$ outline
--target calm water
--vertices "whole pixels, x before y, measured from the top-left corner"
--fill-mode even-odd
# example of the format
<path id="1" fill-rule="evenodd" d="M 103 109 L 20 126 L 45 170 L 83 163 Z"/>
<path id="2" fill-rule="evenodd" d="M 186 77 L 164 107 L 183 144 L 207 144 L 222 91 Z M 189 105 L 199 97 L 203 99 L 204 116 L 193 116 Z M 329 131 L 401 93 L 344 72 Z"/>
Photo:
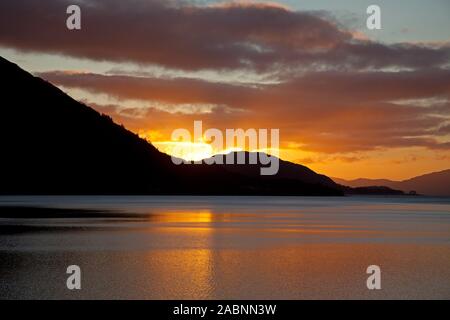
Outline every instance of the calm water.
<path id="1" fill-rule="evenodd" d="M 118 298 L 123 299 L 319 299 L 450 298 L 450 199 L 411 197 L 384 198 L 380 197 L 312 198 L 296 197 L 121 197 L 0 197 L 0 298 L 78 299 Z M 82 291 L 69 291 L 66 287 L 66 268 L 73 263 L 82 268 Z M 366 267 L 373 264 L 380 265 L 382 272 L 382 291 L 369 291 L 366 286 Z"/>

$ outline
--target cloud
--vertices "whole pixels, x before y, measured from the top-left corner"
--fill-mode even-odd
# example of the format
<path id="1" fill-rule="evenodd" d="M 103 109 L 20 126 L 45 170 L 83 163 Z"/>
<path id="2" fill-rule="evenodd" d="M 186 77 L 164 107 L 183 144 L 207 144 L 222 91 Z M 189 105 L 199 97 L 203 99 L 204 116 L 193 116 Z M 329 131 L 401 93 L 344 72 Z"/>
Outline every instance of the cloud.
<path id="1" fill-rule="evenodd" d="M 366 159 L 366 157 L 351 155 L 319 155 L 317 156 L 311 157 L 307 157 L 296 159 L 295 162 L 300 163 L 307 165 L 312 164 L 324 164 L 333 162 L 352 163 L 358 162 Z"/>
<path id="2" fill-rule="evenodd" d="M 294 70 L 304 68 L 358 69 L 399 67 L 416 69 L 441 66 L 449 62 L 450 50 L 448 45 L 435 46 L 415 44 L 398 44 L 388 45 L 353 37 L 354 32 L 344 29 L 334 22 L 325 13 L 296 11 L 272 3 L 232 2 L 214 6 L 208 5 L 199 6 L 187 1 L 159 0 L 111 0 L 107 1 L 93 0 L 60 0 L 50 1 L 28 0 L 2 0 L 0 4 L 0 45 L 26 51 L 54 53 L 100 61 L 124 61 L 142 64 L 152 64 L 180 70 L 193 70 L 212 69 L 221 70 L 250 69 L 262 72 L 269 70 Z M 68 4 L 78 3 L 82 10 L 82 31 L 68 31 L 65 25 L 65 10 Z"/>
<path id="3" fill-rule="evenodd" d="M 80 88 L 95 93 L 106 93 L 117 98 L 124 99 L 157 100 L 173 103 L 208 103 L 257 109 L 266 104 L 278 105 L 283 104 L 283 108 L 298 108 L 306 104 L 315 106 L 327 100 L 327 105 L 344 107 L 349 104 L 376 102 L 385 102 L 401 100 L 406 102 L 398 104 L 397 108 L 391 107 L 391 113 L 406 106 L 410 110 L 420 110 L 420 106 L 412 107 L 418 99 L 429 99 L 430 106 L 437 105 L 436 111 L 447 110 L 449 100 L 431 99 L 437 96 L 447 97 L 450 93 L 450 70 L 441 70 L 433 69 L 412 72 L 408 71 L 402 72 L 317 72 L 294 78 L 279 84 L 262 84 L 258 86 L 205 81 L 200 79 L 178 78 L 140 77 L 135 76 L 64 72 L 59 71 L 39 73 L 37 74 L 56 84 L 68 87 Z M 322 93 L 327 93 L 325 98 Z"/>
<path id="4" fill-rule="evenodd" d="M 183 78 L 167 79 L 114 75 L 55 72 L 40 73 L 39 75 L 57 85 L 111 95 L 120 101 L 137 100 L 175 105 L 182 104 L 223 106 L 206 114 L 192 113 L 171 117 L 161 110 L 157 113 L 152 107 L 140 114 L 149 127 L 174 129 L 197 120 L 203 120 L 208 126 L 221 129 L 241 127 L 246 128 L 280 128 L 284 144 L 297 141 L 303 150 L 326 152 L 351 152 L 381 148 L 422 146 L 434 149 L 440 148 L 447 149 L 449 144 L 444 141 L 447 134 L 446 126 L 450 118 L 450 102 L 435 97 L 448 97 L 450 93 L 450 70 L 437 70 L 433 69 L 401 72 L 324 72 L 307 74 L 278 84 L 251 86 L 238 85 Z M 429 99 L 426 107 L 408 103 L 396 104 L 391 100 L 415 101 L 419 99 Z M 109 111 L 119 115 L 118 108 Z"/>
<path id="5" fill-rule="evenodd" d="M 0 46 L 31 52 L 50 53 L 98 61 L 130 62 L 138 66 L 148 66 L 171 71 L 172 77 L 157 77 L 146 74 L 103 74 L 72 72 L 47 72 L 38 74 L 56 85 L 71 89 L 80 89 L 92 94 L 105 94 L 116 99 L 112 104 L 87 101 L 96 108 L 109 114 L 135 131 L 152 129 L 169 138 L 172 130 L 201 119 L 207 126 L 218 128 L 281 128 L 282 147 L 297 143 L 302 150 L 330 153 L 344 153 L 400 147 L 423 147 L 435 150 L 449 150 L 448 129 L 450 110 L 450 47 L 448 43 L 406 43 L 386 44 L 366 39 L 339 24 L 328 13 L 296 11 L 276 4 L 246 1 L 223 2 L 219 5 L 199 5 L 192 1 L 158 0 L 59 0 L 51 1 L 29 0 L 2 0 L 0 4 Z M 68 31 L 65 25 L 66 7 L 77 2 L 82 10 L 82 31 Z M 220 81 L 223 73 L 232 74 L 246 73 L 263 77 L 270 75 L 272 81 Z M 208 78 L 199 76 L 205 70 L 215 73 Z M 341 157 L 342 162 L 357 159 Z M 129 101 L 140 101 L 139 106 Z"/>

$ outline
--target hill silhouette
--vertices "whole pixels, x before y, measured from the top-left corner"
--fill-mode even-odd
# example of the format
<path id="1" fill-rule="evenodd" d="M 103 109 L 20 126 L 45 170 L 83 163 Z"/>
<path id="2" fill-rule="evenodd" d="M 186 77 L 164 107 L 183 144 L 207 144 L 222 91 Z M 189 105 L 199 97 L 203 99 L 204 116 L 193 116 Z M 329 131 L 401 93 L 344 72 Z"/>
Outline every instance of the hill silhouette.
<path id="1" fill-rule="evenodd" d="M 62 91 L 49 83 L 24 71 L 14 64 L 0 57 L 0 74 L 2 86 L 0 113 L 2 123 L 0 127 L 1 171 L 0 194 L 156 194 L 279 195 L 343 195 L 343 189 L 327 177 L 320 175 L 305 167 L 280 160 L 279 174 L 272 176 L 259 176 L 259 165 L 174 165 L 169 156 L 160 152 L 150 143 L 112 121 L 110 117 L 99 113 L 93 109 L 73 99 Z"/>

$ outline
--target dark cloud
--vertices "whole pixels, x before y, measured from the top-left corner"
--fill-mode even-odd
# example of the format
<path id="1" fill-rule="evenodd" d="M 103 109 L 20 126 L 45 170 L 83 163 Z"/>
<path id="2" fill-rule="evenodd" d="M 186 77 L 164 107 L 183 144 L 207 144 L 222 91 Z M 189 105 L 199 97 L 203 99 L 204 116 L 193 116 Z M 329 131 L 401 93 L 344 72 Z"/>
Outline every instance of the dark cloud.
<path id="1" fill-rule="evenodd" d="M 437 67 L 449 62 L 450 50 L 448 46 L 437 46 L 431 47 L 409 44 L 388 45 L 354 39 L 351 33 L 341 28 L 323 14 L 312 12 L 300 12 L 269 4 L 232 4 L 217 6 L 198 6 L 185 1 L 157 0 L 111 0 L 107 1 L 93 0 L 57 0 L 51 1 L 29 0 L 2 0 L 0 4 L 0 45 L 22 50 L 55 53 L 96 60 L 125 61 L 147 64 L 155 64 L 175 69 L 189 70 L 210 69 L 253 69 L 259 71 L 316 67 L 343 68 L 372 68 L 403 67 L 414 68 Z M 77 2 L 82 9 L 82 31 L 70 31 L 65 28 L 66 6 Z"/>
<path id="2" fill-rule="evenodd" d="M 268 104 L 272 106 L 281 105 L 283 109 L 294 109 L 326 103 L 329 107 L 338 106 L 343 108 L 350 104 L 360 104 L 367 105 L 370 101 L 387 102 L 397 100 L 420 99 L 439 97 L 450 97 L 450 70 L 437 70 L 433 69 L 410 72 L 318 72 L 309 74 L 278 84 L 263 84 L 256 86 L 249 86 L 207 81 L 199 79 L 183 78 L 177 78 L 171 79 L 163 78 L 140 77 L 121 75 L 106 75 L 87 73 L 61 72 L 57 71 L 37 74 L 54 83 L 68 87 L 80 88 L 95 93 L 106 93 L 112 96 L 123 99 L 155 100 L 173 103 L 210 103 L 257 110 Z M 448 111 L 447 104 L 438 103 L 435 111 Z M 407 110 L 415 110 L 411 106 Z M 396 111 L 390 107 L 392 112 Z"/>
<path id="3" fill-rule="evenodd" d="M 30 0 L 2 0 L 0 4 L 0 45 L 26 51 L 53 53 L 99 61 L 129 62 L 162 66 L 176 72 L 210 69 L 215 71 L 220 82 L 220 71 L 257 72 L 275 72 L 281 83 L 244 85 L 185 78 L 164 79 L 147 76 L 108 75 L 49 72 L 40 75 L 57 85 L 111 95 L 126 104 L 127 99 L 146 101 L 150 108 L 94 105 L 99 110 L 104 111 L 134 130 L 153 128 L 169 136 L 174 128 L 183 127 L 195 120 L 203 120 L 207 126 L 218 128 L 280 128 L 284 146 L 296 141 L 302 149 L 329 153 L 362 151 L 383 148 L 420 146 L 438 150 L 449 149 L 448 134 L 450 86 L 450 47 L 446 44 L 421 45 L 408 43 L 388 44 L 358 39 L 324 13 L 293 11 L 274 4 L 244 4 L 237 2 L 212 6 L 200 6 L 186 1 L 160 0 L 58 0 L 52 1 Z M 190 104 L 206 104 L 221 106 L 206 114 L 172 114 L 151 106 L 158 103 L 171 105 Z M 66 6 L 77 2 L 82 9 L 82 31 L 70 31 L 65 28 Z M 406 102 L 413 99 L 430 100 L 427 106 Z"/>

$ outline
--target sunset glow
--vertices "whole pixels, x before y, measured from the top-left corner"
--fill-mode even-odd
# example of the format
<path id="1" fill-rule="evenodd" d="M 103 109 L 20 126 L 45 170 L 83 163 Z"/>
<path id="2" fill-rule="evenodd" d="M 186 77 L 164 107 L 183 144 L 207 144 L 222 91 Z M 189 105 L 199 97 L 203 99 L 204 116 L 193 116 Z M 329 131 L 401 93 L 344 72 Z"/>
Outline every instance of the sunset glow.
<path id="1" fill-rule="evenodd" d="M 286 0 L 272 1 L 206 1 L 202 4 L 188 1 L 174 7 L 163 1 L 139 1 L 133 6 L 112 6 L 107 11 L 101 4 L 93 5 L 83 22 L 85 28 L 70 34 L 54 32 L 57 7 L 49 4 L 45 16 L 35 17 L 24 4 L 17 3 L 15 11 L 24 25 L 13 37 L 5 34 L 0 37 L 0 54 L 55 85 L 76 99 L 107 115 L 156 146 L 162 152 L 189 160 L 201 160 L 215 154 L 238 150 L 256 151 L 244 145 L 215 149 L 205 141 L 172 141 L 171 134 L 177 128 L 191 128 L 193 121 L 202 120 L 206 127 L 222 130 L 237 128 L 280 128 L 279 154 L 282 159 L 305 165 L 328 176 L 351 179 L 360 177 L 402 179 L 449 168 L 450 155 L 450 27 L 448 17 L 442 13 L 448 11 L 448 4 L 441 3 L 428 10 L 405 11 L 400 4 L 382 1 L 389 30 L 367 30 L 365 23 L 365 9 L 370 2 L 362 1 L 356 5 L 345 0 L 338 3 L 327 1 L 294 2 Z M 39 25 L 46 37 L 35 41 L 33 25 Z M 109 28 L 111 17 L 125 30 Z M 350 24 L 343 11 L 360 18 Z M 0 13 L 0 27 L 6 30 L 5 20 L 3 9 Z M 101 30 L 111 30 L 107 40 Z M 420 2 L 414 1 L 411 6 L 421 6 Z M 401 11 L 400 18 L 392 16 Z"/>

